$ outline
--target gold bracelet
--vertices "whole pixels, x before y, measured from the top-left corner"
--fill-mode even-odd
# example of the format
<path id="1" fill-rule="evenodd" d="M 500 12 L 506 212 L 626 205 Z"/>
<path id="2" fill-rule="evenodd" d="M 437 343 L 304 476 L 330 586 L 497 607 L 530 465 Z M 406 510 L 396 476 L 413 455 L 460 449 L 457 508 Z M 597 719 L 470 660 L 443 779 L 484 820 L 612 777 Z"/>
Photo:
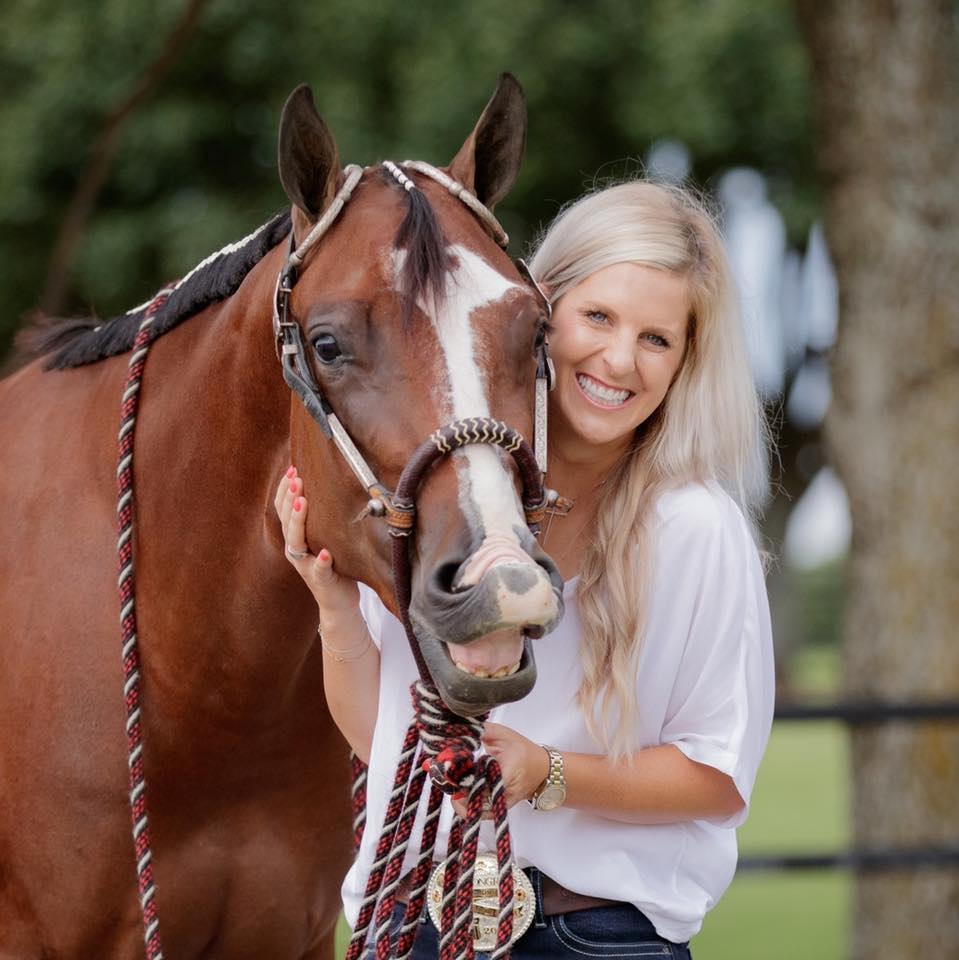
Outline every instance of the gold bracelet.
<path id="1" fill-rule="evenodd" d="M 367 651 L 372 642 L 371 636 L 368 631 L 365 643 L 349 649 L 340 649 L 334 648 L 327 644 L 323 636 L 321 625 L 318 625 L 317 632 L 320 639 L 323 650 L 332 655 L 336 662 L 349 662 L 360 659 Z"/>

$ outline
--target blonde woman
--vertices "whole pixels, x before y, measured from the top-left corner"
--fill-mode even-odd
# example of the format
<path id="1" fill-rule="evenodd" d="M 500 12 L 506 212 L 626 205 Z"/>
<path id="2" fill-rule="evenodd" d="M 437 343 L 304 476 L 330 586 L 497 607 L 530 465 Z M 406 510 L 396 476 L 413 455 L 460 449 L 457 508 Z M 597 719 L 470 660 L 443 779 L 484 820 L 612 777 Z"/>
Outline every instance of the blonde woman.
<path id="1" fill-rule="evenodd" d="M 737 855 L 735 828 L 745 820 L 751 790 L 770 730 L 773 706 L 773 664 L 768 608 L 753 520 L 765 487 L 765 430 L 747 364 L 729 269 L 718 229 L 700 204 L 681 188 L 633 181 L 588 194 L 564 210 L 545 233 L 530 264 L 554 304 L 549 344 L 557 375 L 550 403 L 548 485 L 575 500 L 575 510 L 548 518 L 540 539 L 565 578 L 566 615 L 538 657 L 539 680 L 527 699 L 494 710 L 483 743 L 504 769 L 515 855 L 540 895 L 534 925 L 514 946 L 513 957 L 690 956 L 688 944 L 733 877 Z M 322 607 L 325 642 L 340 651 L 357 651 L 354 659 L 329 662 L 328 696 L 334 717 L 355 750 L 370 759 L 369 810 L 383 806 L 409 714 L 408 684 L 417 674 L 401 627 L 371 592 L 337 576 L 327 551 L 296 564 Z M 303 481 L 282 481 L 276 503 L 292 550 L 305 550 Z M 347 917 L 355 918 L 377 837 L 369 835 L 343 887 Z M 436 931 L 426 918 L 413 956 L 436 957 Z M 437 848 L 442 850 L 453 811 L 446 811 Z"/>

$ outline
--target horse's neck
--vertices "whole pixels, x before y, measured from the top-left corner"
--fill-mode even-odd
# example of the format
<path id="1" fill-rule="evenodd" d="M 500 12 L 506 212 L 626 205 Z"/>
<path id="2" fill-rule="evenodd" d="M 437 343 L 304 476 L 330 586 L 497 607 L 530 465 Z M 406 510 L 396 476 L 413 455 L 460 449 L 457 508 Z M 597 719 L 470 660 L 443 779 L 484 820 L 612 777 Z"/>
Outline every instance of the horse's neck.
<path id="1" fill-rule="evenodd" d="M 152 655 L 151 681 L 166 703 L 189 699 L 191 709 L 268 719 L 300 683 L 314 644 L 316 605 L 282 554 L 282 542 L 272 505 L 275 488 L 289 461 L 290 397 L 272 347 L 269 265 L 256 271 L 232 298 L 203 312 L 158 340 L 151 349 L 145 376 L 136 438 L 138 578 L 142 626 L 148 635 L 152 626 L 164 642 Z"/>

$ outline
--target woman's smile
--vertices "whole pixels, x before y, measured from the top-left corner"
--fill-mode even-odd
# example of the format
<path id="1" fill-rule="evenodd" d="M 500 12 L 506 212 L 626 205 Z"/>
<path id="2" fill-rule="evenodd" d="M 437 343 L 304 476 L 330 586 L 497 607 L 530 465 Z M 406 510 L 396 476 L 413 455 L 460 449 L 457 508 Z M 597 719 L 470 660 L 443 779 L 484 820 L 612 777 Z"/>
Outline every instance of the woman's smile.
<path id="1" fill-rule="evenodd" d="M 633 391 L 626 389 L 617 389 L 588 374 L 577 372 L 576 381 L 587 400 L 604 409 L 619 409 L 626 405 L 635 395 Z"/>

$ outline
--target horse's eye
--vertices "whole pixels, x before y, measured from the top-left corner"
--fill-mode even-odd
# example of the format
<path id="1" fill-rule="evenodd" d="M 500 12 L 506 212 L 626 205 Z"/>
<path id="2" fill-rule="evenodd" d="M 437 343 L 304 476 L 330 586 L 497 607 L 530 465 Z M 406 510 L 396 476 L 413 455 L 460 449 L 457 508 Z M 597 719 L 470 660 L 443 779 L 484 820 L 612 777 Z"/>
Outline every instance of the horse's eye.
<path id="1" fill-rule="evenodd" d="M 324 333 L 317 336 L 313 341 L 313 346 L 316 354 L 321 363 L 328 364 L 334 363 L 342 354 L 341 350 L 336 340 L 331 334 Z"/>

